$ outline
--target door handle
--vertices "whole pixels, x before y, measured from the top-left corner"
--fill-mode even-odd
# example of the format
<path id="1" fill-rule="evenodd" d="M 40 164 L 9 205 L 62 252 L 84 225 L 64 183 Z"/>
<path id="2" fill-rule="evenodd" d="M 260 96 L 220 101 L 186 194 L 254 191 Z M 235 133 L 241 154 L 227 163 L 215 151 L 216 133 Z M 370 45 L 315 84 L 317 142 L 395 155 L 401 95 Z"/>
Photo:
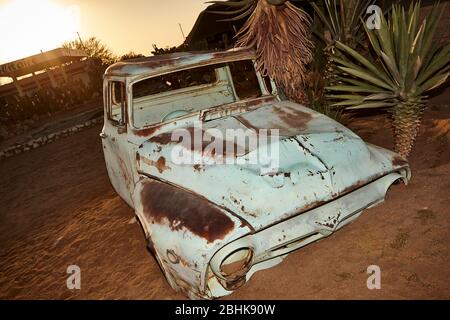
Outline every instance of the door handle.
<path id="1" fill-rule="evenodd" d="M 106 139 L 108 136 L 106 133 L 102 132 L 101 131 L 100 136 L 102 139 Z"/>

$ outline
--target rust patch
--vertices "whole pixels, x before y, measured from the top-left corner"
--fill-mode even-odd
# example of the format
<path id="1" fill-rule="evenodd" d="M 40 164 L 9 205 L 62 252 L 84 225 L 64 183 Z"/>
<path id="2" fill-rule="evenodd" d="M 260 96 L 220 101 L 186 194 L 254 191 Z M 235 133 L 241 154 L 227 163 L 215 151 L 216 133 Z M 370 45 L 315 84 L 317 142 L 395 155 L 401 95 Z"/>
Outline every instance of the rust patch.
<path id="1" fill-rule="evenodd" d="M 137 151 L 136 156 L 136 161 L 139 167 L 140 161 L 140 155 Z"/>
<path id="2" fill-rule="evenodd" d="M 140 137 L 147 137 L 153 134 L 161 128 L 161 125 L 157 125 L 159 126 L 155 126 L 147 128 L 139 129 L 135 129 L 133 130 L 133 134 Z"/>
<path id="3" fill-rule="evenodd" d="M 186 229 L 198 236 L 205 239 L 210 243 L 223 238 L 232 231 L 235 225 L 233 221 L 224 213 L 218 208 L 205 199 L 181 189 L 155 180 L 149 180 L 145 183 L 141 193 L 141 197 L 144 211 L 144 215 L 155 223 L 162 223 L 167 221 L 172 231 Z"/>
<path id="4" fill-rule="evenodd" d="M 150 61 L 146 61 L 142 63 L 139 64 L 140 67 L 154 69 L 154 68 L 158 68 L 176 65 L 175 60 L 171 59 L 167 56 L 160 55 L 162 56 L 159 56 L 164 58 L 160 58 L 156 57 L 156 59 Z"/>
<path id="5" fill-rule="evenodd" d="M 235 139 L 234 141 L 221 140 L 216 142 L 217 137 L 206 135 L 203 129 L 192 127 L 182 128 L 188 132 L 190 139 L 187 143 L 181 134 L 178 141 L 172 139 L 172 132 L 163 133 L 153 137 L 148 141 L 161 145 L 165 145 L 181 143 L 183 147 L 187 150 L 209 156 L 214 157 L 218 156 L 225 157 L 233 155 L 234 156 L 241 156 L 246 154 L 250 151 L 247 143 L 243 146 L 237 144 Z M 219 145 L 222 147 L 218 150 L 214 147 Z M 197 143 L 196 139 L 201 139 L 200 143 Z M 232 145 L 232 149 L 227 147 Z"/>
<path id="6" fill-rule="evenodd" d="M 367 184 L 368 181 L 365 181 L 359 180 L 353 184 L 337 194 L 337 196 L 341 196 L 351 192 Z"/>
<path id="7" fill-rule="evenodd" d="M 408 162 L 403 158 L 397 155 L 393 157 L 392 164 L 395 166 L 404 166 L 408 165 Z"/>
<path id="8" fill-rule="evenodd" d="M 243 117 L 241 116 L 236 116 L 238 117 L 234 117 L 239 121 L 243 124 L 243 125 L 247 127 L 248 129 L 253 130 L 257 133 L 259 128 L 258 128 L 250 123 L 250 121 L 249 121 Z"/>
<path id="9" fill-rule="evenodd" d="M 339 220 L 341 214 L 340 212 L 337 216 L 333 217 L 328 217 L 327 220 L 322 222 L 316 221 L 316 225 L 317 224 L 330 229 L 334 229 L 340 221 Z"/>
<path id="10" fill-rule="evenodd" d="M 128 172 L 127 167 L 123 159 L 119 157 L 118 159 L 119 163 L 119 167 L 123 178 L 125 181 L 128 190 L 129 188 L 130 190 L 131 182 L 132 182 L 130 176 Z"/>
<path id="11" fill-rule="evenodd" d="M 275 99 L 272 95 L 268 97 L 264 97 L 258 98 L 243 102 L 239 101 L 231 104 L 223 105 L 218 106 L 204 111 L 202 115 L 203 122 L 208 117 L 218 117 L 216 116 L 224 117 L 230 115 L 234 113 L 239 113 L 241 114 L 260 107 L 266 103 L 271 102 Z"/>
<path id="12" fill-rule="evenodd" d="M 180 263 L 183 267 L 191 269 L 192 267 L 191 263 L 188 261 L 184 259 L 182 258 L 184 257 L 179 256 Z"/>
<path id="13" fill-rule="evenodd" d="M 179 142 L 180 141 L 173 141 L 172 138 L 172 132 L 166 132 L 168 133 L 163 133 L 155 136 L 150 139 L 149 141 L 155 143 L 157 143 L 163 145 L 167 145 L 167 144 Z"/>
<path id="14" fill-rule="evenodd" d="M 167 145 L 173 143 L 178 143 L 182 140 L 183 136 L 181 135 L 178 140 L 173 140 L 173 132 L 167 132 L 155 136 L 150 139 L 149 141 L 155 143 L 157 143 L 161 145 Z M 194 140 L 197 134 L 198 135 L 202 138 L 202 147 L 205 148 L 208 142 L 203 140 L 204 134 L 204 130 L 202 129 L 197 128 L 193 127 L 188 127 L 186 128 L 181 128 L 178 130 L 188 131 L 190 137 L 191 145 L 189 146 L 184 146 L 190 148 L 192 151 L 194 148 Z M 187 144 L 185 143 L 185 141 L 183 145 Z"/>
<path id="15" fill-rule="evenodd" d="M 132 73 L 128 73 L 124 71 L 126 67 L 132 66 L 136 66 L 140 68 L 151 68 L 149 69 L 159 68 L 167 66 L 172 66 L 176 63 L 174 59 L 178 56 L 173 54 L 172 55 L 162 55 L 154 57 L 146 58 L 140 58 L 131 60 L 127 62 L 119 62 L 111 66 L 107 71 L 108 74 L 120 74 L 128 76 L 132 76 Z"/>
<path id="16" fill-rule="evenodd" d="M 303 130 L 307 128 L 307 124 L 312 120 L 312 115 L 308 113 L 301 111 L 291 107 L 274 107 L 275 112 L 281 120 L 289 126 L 293 128 L 297 128 Z"/>
<path id="17" fill-rule="evenodd" d="M 304 112 L 292 107 L 286 106 L 273 106 L 260 112 L 258 110 L 236 116 L 234 117 L 248 128 L 251 129 L 259 131 L 260 129 L 264 129 L 268 130 L 275 129 L 279 130 L 279 136 L 291 137 L 299 134 L 307 129 L 309 122 L 314 118 L 311 114 Z M 252 112 L 255 112 L 255 117 L 252 116 Z M 269 134 L 273 134 L 270 131 Z"/>
<path id="18" fill-rule="evenodd" d="M 268 96 L 270 97 L 263 97 L 249 101 L 246 104 L 246 105 L 251 107 L 256 106 L 258 106 L 265 103 L 274 101 L 276 99 L 272 96 Z"/>
<path id="19" fill-rule="evenodd" d="M 157 161 L 155 161 L 145 158 L 143 158 L 143 162 L 151 166 L 152 166 L 156 167 L 159 172 L 159 173 L 163 173 L 166 170 L 170 169 L 170 167 L 166 165 L 166 161 L 164 157 L 160 156 Z"/>
<path id="20" fill-rule="evenodd" d="M 330 201 L 326 201 L 320 200 L 321 201 L 316 201 L 307 205 L 304 206 L 297 210 L 298 213 L 300 214 L 310 210 L 321 206 L 329 202 Z"/>

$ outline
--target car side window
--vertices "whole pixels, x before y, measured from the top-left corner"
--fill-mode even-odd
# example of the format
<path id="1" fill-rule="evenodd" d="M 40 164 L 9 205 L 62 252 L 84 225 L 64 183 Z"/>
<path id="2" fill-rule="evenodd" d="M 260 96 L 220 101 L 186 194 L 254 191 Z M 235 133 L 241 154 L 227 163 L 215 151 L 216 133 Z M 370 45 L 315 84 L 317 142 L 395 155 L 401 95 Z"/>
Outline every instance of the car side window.
<path id="1" fill-rule="evenodd" d="M 119 81 L 113 81 L 109 83 L 109 92 L 110 102 L 109 115 L 109 119 L 116 123 L 120 125 L 125 124 L 126 103 L 125 84 Z"/>

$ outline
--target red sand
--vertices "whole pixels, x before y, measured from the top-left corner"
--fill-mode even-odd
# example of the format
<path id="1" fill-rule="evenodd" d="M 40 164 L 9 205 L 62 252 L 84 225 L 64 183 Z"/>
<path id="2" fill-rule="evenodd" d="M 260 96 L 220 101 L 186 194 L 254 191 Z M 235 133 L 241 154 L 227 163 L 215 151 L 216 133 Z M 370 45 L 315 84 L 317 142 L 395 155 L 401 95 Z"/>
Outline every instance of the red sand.
<path id="1" fill-rule="evenodd" d="M 184 298 L 169 287 L 152 256 L 148 253 L 140 226 L 133 219 L 133 211 L 112 190 L 106 172 L 99 134 L 101 127 L 97 126 L 71 137 L 64 138 L 54 143 L 0 162 L 0 194 L 3 205 L 0 214 L 0 299 L 171 299 Z M 235 299 L 413 299 L 450 299 L 450 157 L 450 108 L 433 108 L 427 112 L 422 132 L 411 159 L 413 179 L 409 186 L 397 185 L 391 188 L 385 203 L 366 212 L 354 223 L 328 238 L 293 253 L 279 266 L 258 273 L 245 285 L 228 298 Z M 389 148 L 392 144 L 390 125 L 385 115 L 354 119 L 350 126 L 367 141 Z M 72 263 L 81 267 L 81 290 L 67 290 L 66 285 L 66 267 Z M 380 266 L 382 271 L 382 290 L 368 290 L 366 268 L 373 264 Z"/>

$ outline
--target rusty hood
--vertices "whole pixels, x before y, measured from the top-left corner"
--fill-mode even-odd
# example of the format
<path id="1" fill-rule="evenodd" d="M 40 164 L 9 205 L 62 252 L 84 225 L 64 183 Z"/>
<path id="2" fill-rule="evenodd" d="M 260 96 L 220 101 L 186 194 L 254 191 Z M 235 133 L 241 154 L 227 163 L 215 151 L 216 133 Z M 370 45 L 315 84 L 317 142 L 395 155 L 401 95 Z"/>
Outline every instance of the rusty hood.
<path id="1" fill-rule="evenodd" d="M 202 132 L 208 132 L 209 128 L 225 134 L 226 129 L 253 130 L 258 133 L 262 129 L 278 129 L 280 138 L 273 142 L 278 144 L 278 171 L 262 170 L 261 165 L 248 163 L 249 155 L 260 152 L 260 147 L 237 148 L 231 157 L 242 160 L 241 163 L 204 165 L 196 163 L 184 164 L 177 164 L 171 161 L 174 148 L 181 144 L 170 140 L 171 132 L 161 131 L 142 144 L 138 149 L 136 158 L 139 172 L 146 175 L 190 191 L 231 212 L 247 222 L 256 230 L 280 221 L 329 201 L 366 184 L 377 178 L 408 165 L 405 161 L 392 152 L 366 143 L 350 130 L 331 119 L 306 107 L 287 101 L 271 101 L 247 112 L 211 120 L 202 124 Z M 228 157 L 227 151 L 217 154 L 205 153 L 206 146 L 202 146 L 200 151 L 191 147 L 191 152 L 197 152 L 200 157 Z M 188 124 L 185 129 L 194 131 Z"/>

